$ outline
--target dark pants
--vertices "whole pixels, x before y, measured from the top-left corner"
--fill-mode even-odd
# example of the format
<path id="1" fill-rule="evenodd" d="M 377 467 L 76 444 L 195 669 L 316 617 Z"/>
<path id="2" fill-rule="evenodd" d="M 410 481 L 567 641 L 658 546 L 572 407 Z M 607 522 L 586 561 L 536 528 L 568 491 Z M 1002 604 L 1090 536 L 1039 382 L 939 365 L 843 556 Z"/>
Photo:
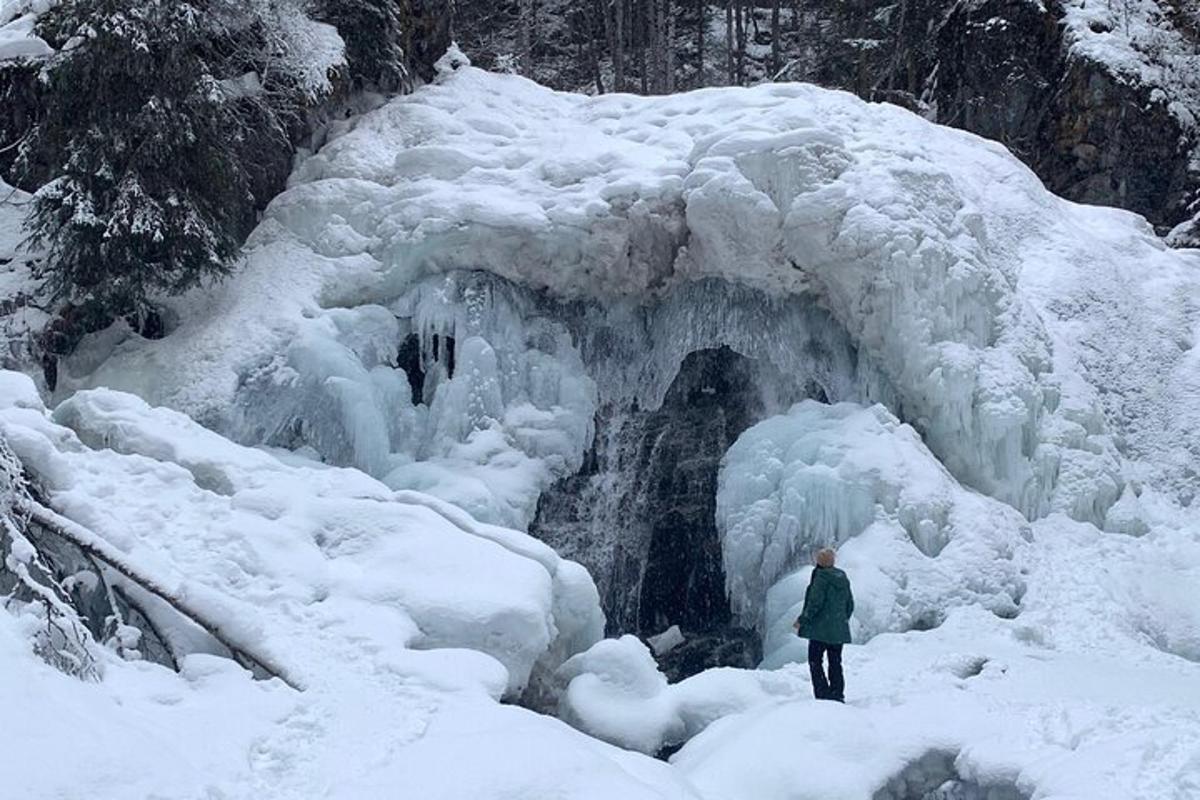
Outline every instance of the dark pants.
<path id="1" fill-rule="evenodd" d="M 810 639 L 808 647 L 808 659 L 814 694 L 817 699 L 826 699 L 844 702 L 844 678 L 842 666 L 842 644 L 831 644 Z M 822 662 L 827 654 L 829 664 L 828 679 Z"/>

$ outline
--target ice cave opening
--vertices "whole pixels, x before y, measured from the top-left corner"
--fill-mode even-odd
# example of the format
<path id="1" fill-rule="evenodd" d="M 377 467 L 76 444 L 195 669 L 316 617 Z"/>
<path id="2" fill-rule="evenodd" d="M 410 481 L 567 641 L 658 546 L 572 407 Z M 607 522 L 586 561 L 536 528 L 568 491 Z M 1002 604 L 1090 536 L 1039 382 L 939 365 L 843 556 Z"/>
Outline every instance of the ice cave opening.
<path id="1" fill-rule="evenodd" d="M 717 480 L 722 458 L 740 434 L 760 420 L 805 397 L 827 402 L 826 390 L 816 381 L 789 379 L 770 364 L 722 345 L 693 351 L 684 357 L 659 406 L 650 410 L 634 400 L 604 404 L 596 415 L 595 437 L 579 473 L 559 481 L 542 494 L 530 532 L 555 547 L 560 554 L 586 565 L 599 586 L 610 636 L 633 633 L 645 639 L 677 625 L 684 636 L 657 654 L 661 669 L 674 681 L 716 666 L 756 667 L 763 652 L 757 632 L 735 624 L 727 594 L 716 516 Z"/>
<path id="2" fill-rule="evenodd" d="M 429 399 L 425 388 L 434 382 L 427 381 L 427 375 L 431 367 L 429 360 L 444 368 L 447 379 L 452 379 L 455 371 L 455 341 L 453 336 L 435 333 L 431 335 L 431 346 L 423 349 L 420 334 L 410 333 L 404 339 L 397 352 L 396 364 L 405 374 L 410 385 L 413 405 L 428 404 Z"/>
<path id="3" fill-rule="evenodd" d="M 329 308 L 289 343 L 286 353 L 242 380 L 231 432 L 233 438 L 300 451 L 327 463 L 359 467 L 393 489 L 421 491 L 456 505 L 483 522 L 526 530 L 589 571 L 598 588 L 609 635 L 635 634 L 647 640 L 678 625 L 684 641 L 658 653 L 663 671 L 675 681 L 715 666 L 758 667 L 764 652 L 760 624 L 737 613 L 718 527 L 718 482 L 722 461 L 742 433 L 806 400 L 900 406 L 889 383 L 871 359 L 861 354 L 843 325 L 811 295 L 781 296 L 716 279 L 683 282 L 645 298 L 562 298 L 479 270 L 428 276 L 385 304 Z"/>

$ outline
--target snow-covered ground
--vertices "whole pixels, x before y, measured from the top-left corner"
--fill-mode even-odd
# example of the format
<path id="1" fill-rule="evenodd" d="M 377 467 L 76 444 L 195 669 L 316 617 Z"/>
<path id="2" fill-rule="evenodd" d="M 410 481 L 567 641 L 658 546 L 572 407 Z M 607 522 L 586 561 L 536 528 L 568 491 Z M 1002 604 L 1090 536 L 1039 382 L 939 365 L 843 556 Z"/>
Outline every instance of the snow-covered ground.
<path id="1" fill-rule="evenodd" d="M 1200 516 L 1190 507 L 1198 484 L 1200 256 L 1167 248 L 1137 216 L 1062 202 L 1001 147 L 844 94 L 788 84 L 651 98 L 558 95 L 521 79 L 448 66 L 439 82 L 346 124 L 272 205 L 230 282 L 171 302 L 171 333 L 151 343 L 116 328 L 93 337 L 65 367 L 51 412 L 25 377 L 0 373 L 0 431 L 51 504 L 261 654 L 282 677 L 257 681 L 206 634 L 143 597 L 180 671 L 96 647 L 103 679 L 86 683 L 54 671 L 30 651 L 37 607 L 0 615 L 0 705 L 20 730 L 0 751 L 4 785 L 27 797 L 165 798 L 822 798 L 1185 800 L 1200 791 Z M 625 398 L 654 408 L 689 351 L 723 345 L 770 363 L 775 399 L 809 396 L 750 427 L 725 456 L 717 502 L 727 584 L 736 613 L 765 636 L 766 670 L 712 670 L 671 686 L 636 639 L 603 640 L 598 594 L 584 570 L 523 533 L 544 487 L 581 467 L 599 405 Z M 813 701 L 787 627 L 804 583 L 809 548 L 837 543 L 859 598 L 845 706 Z"/>
<path id="2" fill-rule="evenodd" d="M 39 58 L 50 54 L 54 51 L 46 42 L 37 36 L 34 29 L 39 15 L 44 13 L 51 7 L 56 4 L 56 0 L 1 0 L 0 5 L 0 60 L 24 58 Z"/>

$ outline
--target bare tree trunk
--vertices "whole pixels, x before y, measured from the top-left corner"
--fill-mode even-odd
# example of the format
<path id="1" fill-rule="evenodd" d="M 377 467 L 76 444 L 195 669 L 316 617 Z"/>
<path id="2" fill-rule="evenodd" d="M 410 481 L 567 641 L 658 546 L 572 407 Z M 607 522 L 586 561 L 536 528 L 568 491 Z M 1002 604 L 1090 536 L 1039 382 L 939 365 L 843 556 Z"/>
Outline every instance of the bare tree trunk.
<path id="1" fill-rule="evenodd" d="M 647 5 L 651 0 L 642 0 L 638 4 L 639 16 L 637 29 L 639 33 L 638 44 L 638 58 L 640 85 L 640 91 L 643 96 L 649 94 L 649 75 L 647 53 L 647 40 L 649 33 L 649 26 Z"/>
<path id="2" fill-rule="evenodd" d="M 673 0 L 664 0 L 666 18 L 664 50 L 665 92 L 670 93 L 675 91 L 675 64 L 676 60 L 675 43 L 675 32 L 676 18 Z"/>
<path id="3" fill-rule="evenodd" d="M 646 37 L 650 46 L 650 51 L 647 58 L 647 71 L 649 75 L 647 85 L 650 93 L 661 93 L 661 67 L 660 63 L 661 55 L 661 0 L 644 0 L 644 7 L 646 11 L 645 24 Z"/>
<path id="4" fill-rule="evenodd" d="M 603 8 L 600 4 L 600 0 L 594 0 L 594 2 L 586 6 L 585 21 L 588 28 L 587 34 L 589 65 L 598 94 L 604 94 L 605 90 L 600 65 L 599 46 L 597 42 L 597 23 L 603 26 L 605 34 L 608 27 L 606 23 Z"/>
<path id="5" fill-rule="evenodd" d="M 674 10 L 672 0 L 648 0 L 649 17 L 650 69 L 651 76 L 650 85 L 651 91 L 655 93 L 668 93 L 674 90 Z"/>
<path id="6" fill-rule="evenodd" d="M 727 54 L 727 84 L 734 85 L 736 81 L 734 50 L 735 46 L 733 17 L 735 0 L 726 0 L 726 32 Z"/>
<path id="7" fill-rule="evenodd" d="M 781 0 L 773 0 L 771 12 L 772 59 L 771 73 L 773 77 L 777 76 L 782 66 L 781 61 L 781 43 L 780 39 L 781 33 L 780 22 Z"/>
<path id="8" fill-rule="evenodd" d="M 527 77 L 532 75 L 533 65 L 533 54 L 535 21 L 535 0 L 520 0 L 519 5 L 518 30 L 518 46 L 520 51 L 518 57 L 521 73 Z"/>
<path id="9" fill-rule="evenodd" d="M 705 79 L 705 52 L 704 48 L 707 18 L 707 0 L 697 0 L 697 72 L 696 87 L 704 87 Z"/>
<path id="10" fill-rule="evenodd" d="M 746 29 L 744 16 L 745 12 L 745 5 L 744 0 L 736 0 L 735 19 L 736 41 L 736 84 L 740 86 L 745 83 L 745 66 L 744 62 L 746 39 Z"/>
<path id="11" fill-rule="evenodd" d="M 614 91 L 621 92 L 626 91 L 625 74 L 625 4 L 626 0 L 613 0 L 613 35 Z"/>

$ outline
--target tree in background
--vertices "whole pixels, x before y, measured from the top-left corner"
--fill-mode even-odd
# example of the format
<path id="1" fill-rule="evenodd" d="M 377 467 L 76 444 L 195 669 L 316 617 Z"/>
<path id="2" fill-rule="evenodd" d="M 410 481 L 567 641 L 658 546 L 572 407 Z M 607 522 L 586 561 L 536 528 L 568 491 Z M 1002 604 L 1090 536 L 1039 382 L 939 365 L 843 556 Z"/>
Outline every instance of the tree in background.
<path id="1" fill-rule="evenodd" d="M 263 172 L 291 155 L 290 132 L 304 107 L 329 92 L 328 71 L 341 60 L 341 42 L 328 26 L 316 26 L 294 5 L 273 0 L 66 0 L 40 19 L 40 34 L 58 49 L 42 68 L 44 107 L 21 149 L 17 171 L 48 171 L 54 177 L 36 192 L 28 225 L 34 245 L 45 250 L 38 275 L 53 300 L 65 309 L 46 341 L 51 353 L 68 352 L 81 334 L 123 314 L 145 321 L 154 294 L 180 292 L 228 272 L 230 261 L 266 199 L 259 194 L 276 181 Z"/>
<path id="2" fill-rule="evenodd" d="M 645 94 L 662 94 L 682 89 L 721 84 L 746 84 L 768 78 L 778 70 L 785 51 L 794 46 L 796 34 L 784 24 L 782 0 L 768 4 L 734 0 L 711 2 L 684 0 L 458 0 L 456 39 L 477 64 L 488 69 L 511 69 L 555 88 L 591 91 L 634 91 Z M 771 50 L 770 62 L 758 54 L 765 48 Z M 788 5 L 793 24 L 798 3 Z"/>
<path id="3" fill-rule="evenodd" d="M 407 90 L 412 85 L 404 46 L 408 31 L 412 29 L 411 9 L 408 0 L 322 0 L 314 9 L 315 17 L 336 27 L 346 45 L 345 56 L 348 74 L 352 87 L 360 89 L 365 88 L 390 93 Z"/>

